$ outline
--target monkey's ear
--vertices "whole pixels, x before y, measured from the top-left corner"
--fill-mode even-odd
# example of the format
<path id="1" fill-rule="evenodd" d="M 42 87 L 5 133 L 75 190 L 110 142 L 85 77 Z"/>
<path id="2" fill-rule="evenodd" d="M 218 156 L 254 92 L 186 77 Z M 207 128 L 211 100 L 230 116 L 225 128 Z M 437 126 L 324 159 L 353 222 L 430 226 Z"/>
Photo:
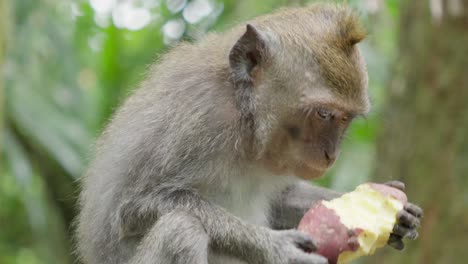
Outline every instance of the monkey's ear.
<path id="1" fill-rule="evenodd" d="M 252 72 L 255 67 L 260 64 L 262 60 L 265 53 L 266 44 L 263 35 L 253 26 L 247 23 L 246 31 L 235 44 L 232 48 L 230 52 L 229 57 L 230 65 L 233 71 L 234 76 L 236 80 L 245 81 L 252 81 Z"/>

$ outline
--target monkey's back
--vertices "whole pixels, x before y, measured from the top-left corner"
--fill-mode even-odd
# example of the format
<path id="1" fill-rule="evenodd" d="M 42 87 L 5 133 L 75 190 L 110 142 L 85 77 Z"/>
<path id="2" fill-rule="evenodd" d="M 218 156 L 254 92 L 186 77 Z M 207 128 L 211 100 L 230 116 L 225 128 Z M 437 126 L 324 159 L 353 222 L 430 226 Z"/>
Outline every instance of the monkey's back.
<path id="1" fill-rule="evenodd" d="M 150 69 L 149 77 L 125 102 L 116 113 L 98 141 L 95 156 L 83 180 L 83 188 L 80 199 L 81 210 L 77 224 L 77 234 L 78 250 L 85 263 L 123 263 L 132 255 L 140 237 L 125 238 L 119 228 L 118 215 L 120 206 L 133 195 L 158 186 L 162 182 L 169 182 L 177 175 L 187 175 L 187 185 L 192 184 L 193 176 L 215 156 L 219 156 L 233 140 L 230 131 L 236 122 L 226 122 L 226 120 L 235 120 L 237 116 L 228 85 L 229 79 L 226 62 L 220 60 L 227 51 L 218 48 L 216 52 L 206 53 L 203 41 L 200 45 L 182 44 L 161 58 L 160 62 Z M 216 39 L 217 35 L 207 37 Z M 209 44 L 214 40 L 207 40 Z"/>

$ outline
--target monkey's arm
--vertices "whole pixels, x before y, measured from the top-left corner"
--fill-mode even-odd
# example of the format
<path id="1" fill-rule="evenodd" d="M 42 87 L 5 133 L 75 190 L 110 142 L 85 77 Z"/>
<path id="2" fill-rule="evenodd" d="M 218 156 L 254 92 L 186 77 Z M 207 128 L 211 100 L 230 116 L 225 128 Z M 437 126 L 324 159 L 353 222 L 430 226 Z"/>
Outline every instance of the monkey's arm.
<path id="1" fill-rule="evenodd" d="M 293 260 L 301 260 L 301 263 L 320 264 L 326 263 L 325 259 L 317 255 L 306 253 L 302 250 L 313 250 L 315 246 L 309 236 L 295 230 L 275 231 L 265 227 L 251 225 L 232 215 L 222 208 L 205 199 L 193 190 L 178 187 L 165 190 L 159 190 L 151 197 L 145 197 L 144 203 L 154 205 L 153 211 L 157 212 L 157 221 L 153 221 L 145 232 L 140 234 L 143 238 L 137 251 L 130 263 L 154 263 L 155 259 L 168 259 L 168 263 L 207 263 L 207 248 L 211 248 L 216 252 L 229 255 L 246 260 L 250 263 L 289 263 Z M 142 212 L 131 211 L 124 213 L 120 213 L 120 217 L 124 216 L 131 219 L 119 219 L 126 225 L 142 221 Z M 174 261 L 174 258 L 184 259 L 184 261 Z M 149 212 L 148 207 L 144 211 Z"/>
<path id="2" fill-rule="evenodd" d="M 277 199 L 274 200 L 272 204 L 270 218 L 270 226 L 274 229 L 279 230 L 296 228 L 303 216 L 312 205 L 315 202 L 322 200 L 330 200 L 341 196 L 341 193 L 328 189 L 316 186 L 313 185 L 305 181 L 298 181 L 298 182 L 286 188 Z"/>
<path id="3" fill-rule="evenodd" d="M 231 254 L 241 257 L 251 257 L 256 252 L 262 252 L 259 248 L 259 244 L 255 242 L 255 237 L 262 237 L 268 240 L 268 235 L 264 230 L 255 228 L 230 215 L 221 208 L 214 205 L 209 202 L 196 193 L 190 190 L 172 189 L 174 190 L 161 190 L 153 197 L 146 197 L 145 201 L 152 200 L 155 207 L 149 210 L 157 212 L 157 219 L 145 224 L 149 227 L 142 244 L 147 244 L 144 248 L 141 247 L 131 263 L 150 263 L 145 260 L 154 257 L 162 258 L 160 255 L 174 255 L 177 251 L 181 251 L 178 245 L 171 243 L 171 241 L 178 241 L 177 244 L 185 240 L 194 240 L 192 244 L 203 243 L 203 237 L 207 237 L 213 247 L 221 251 L 225 251 L 229 250 Z M 121 219 L 123 224 L 131 226 L 138 222 L 142 223 L 144 213 L 135 211 L 134 209 L 129 212 L 120 214 L 121 216 L 127 216 L 129 219 Z M 192 255 L 201 254 L 203 250 L 194 250 Z M 165 244 L 166 250 L 156 243 L 153 241 L 161 241 L 160 244 Z M 200 226 L 202 231 L 199 233 L 195 226 Z M 132 230 L 134 234 L 140 230 Z M 257 259 L 261 258 L 261 255 L 254 258 Z M 167 250 L 171 252 L 159 252 Z M 190 249 L 191 245 L 185 246 Z"/>

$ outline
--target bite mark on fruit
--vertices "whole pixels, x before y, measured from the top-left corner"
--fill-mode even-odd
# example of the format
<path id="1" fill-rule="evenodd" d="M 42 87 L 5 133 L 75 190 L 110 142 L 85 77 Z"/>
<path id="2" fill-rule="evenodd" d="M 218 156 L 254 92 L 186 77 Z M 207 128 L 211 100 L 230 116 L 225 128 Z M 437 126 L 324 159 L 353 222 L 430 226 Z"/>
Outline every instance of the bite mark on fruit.
<path id="1" fill-rule="evenodd" d="M 373 254 L 376 249 L 385 246 L 397 221 L 397 215 L 407 202 L 406 194 L 400 190 L 386 185 L 370 183 L 358 186 L 353 192 L 347 193 L 340 197 L 329 201 L 321 201 L 313 205 L 305 215 L 299 224 L 298 229 L 311 235 L 317 243 L 317 249 L 316 253 L 328 258 L 330 264 L 345 264 L 359 257 Z"/>

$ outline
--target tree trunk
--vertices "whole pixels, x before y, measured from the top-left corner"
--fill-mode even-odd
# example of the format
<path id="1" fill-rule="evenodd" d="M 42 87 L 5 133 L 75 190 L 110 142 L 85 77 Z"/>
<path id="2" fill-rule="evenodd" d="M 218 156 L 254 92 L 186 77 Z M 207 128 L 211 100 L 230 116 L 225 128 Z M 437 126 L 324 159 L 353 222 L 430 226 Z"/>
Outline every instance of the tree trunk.
<path id="1" fill-rule="evenodd" d="M 3 133 L 4 119 L 4 114 L 5 110 L 4 105 L 4 68 L 6 52 L 7 41 L 8 25 L 8 19 L 9 17 L 8 10 L 9 12 L 7 0 L 0 0 L 0 149 L 2 148 Z M 3 164 L 3 156 L 0 150 L 0 168 L 2 168 Z"/>
<path id="2" fill-rule="evenodd" d="M 384 250 L 382 254 L 370 259 L 369 263 L 465 263 L 468 259 L 468 0 L 438 0 L 434 1 L 402 1 L 401 23 L 399 37 L 399 57 L 395 65 L 395 76 L 389 87 L 389 94 L 382 121 L 384 125 L 377 142 L 377 180 L 399 179 L 407 183 L 407 192 L 410 199 L 424 208 L 425 213 L 418 241 L 408 241 L 406 251 L 401 253 Z"/>

